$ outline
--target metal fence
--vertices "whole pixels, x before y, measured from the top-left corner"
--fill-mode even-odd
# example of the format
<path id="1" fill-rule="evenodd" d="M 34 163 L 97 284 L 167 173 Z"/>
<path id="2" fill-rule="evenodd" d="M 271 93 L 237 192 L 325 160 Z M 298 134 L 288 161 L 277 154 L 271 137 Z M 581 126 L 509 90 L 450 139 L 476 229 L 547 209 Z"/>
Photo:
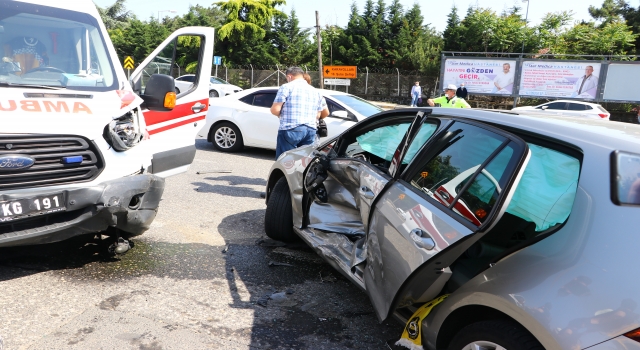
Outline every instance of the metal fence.
<path id="1" fill-rule="evenodd" d="M 400 104 L 410 104 L 410 91 L 415 82 L 419 81 L 423 89 L 423 95 L 428 96 L 440 95 L 436 92 L 439 77 L 435 76 L 429 76 L 416 71 L 406 71 L 395 69 L 370 69 L 366 67 L 358 69 L 358 75 L 356 79 L 351 79 L 350 86 L 329 86 L 325 85 L 325 89 L 339 90 L 353 94 L 369 100 L 395 103 Z M 278 86 L 286 83 L 285 71 L 287 67 L 283 65 L 271 66 L 249 66 L 219 66 L 217 70 L 217 76 L 233 84 L 244 88 Z M 317 67 L 302 67 L 311 77 L 313 86 L 320 87 Z M 215 66 L 211 74 L 216 75 Z"/>

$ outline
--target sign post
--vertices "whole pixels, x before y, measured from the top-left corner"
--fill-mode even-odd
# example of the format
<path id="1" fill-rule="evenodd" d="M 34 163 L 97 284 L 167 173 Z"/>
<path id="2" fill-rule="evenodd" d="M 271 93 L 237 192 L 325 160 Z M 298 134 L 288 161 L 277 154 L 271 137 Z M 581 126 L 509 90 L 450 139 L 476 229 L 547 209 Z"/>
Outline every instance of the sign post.
<path id="1" fill-rule="evenodd" d="M 323 70 L 324 80 L 324 84 L 329 85 L 338 86 L 336 85 L 345 86 L 348 93 L 348 88 L 350 85 L 350 80 L 348 79 L 353 79 L 357 78 L 357 66 L 324 66 Z M 338 79 L 325 79 L 327 78 L 340 78 Z"/>
<path id="2" fill-rule="evenodd" d="M 218 66 L 222 64 L 222 57 L 220 56 L 214 56 L 213 61 L 214 65 L 216 66 L 215 73 L 215 77 L 217 77 L 218 70 Z"/>
<path id="3" fill-rule="evenodd" d="M 131 56 L 127 56 L 124 61 L 124 69 L 127 69 L 128 71 L 128 80 L 130 77 L 130 70 L 134 68 L 134 61 L 132 57 Z"/>

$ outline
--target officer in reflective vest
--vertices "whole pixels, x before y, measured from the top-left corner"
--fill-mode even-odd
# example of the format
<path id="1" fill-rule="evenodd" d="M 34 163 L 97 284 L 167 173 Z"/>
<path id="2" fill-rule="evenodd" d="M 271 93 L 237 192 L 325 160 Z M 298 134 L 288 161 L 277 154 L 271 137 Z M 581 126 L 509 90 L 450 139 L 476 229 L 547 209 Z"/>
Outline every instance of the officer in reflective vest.
<path id="1" fill-rule="evenodd" d="M 428 99 L 427 102 L 432 108 L 437 102 L 441 107 L 448 108 L 472 108 L 463 98 L 456 97 L 456 93 L 457 87 L 453 84 L 449 84 L 445 89 L 445 96 L 433 99 Z"/>

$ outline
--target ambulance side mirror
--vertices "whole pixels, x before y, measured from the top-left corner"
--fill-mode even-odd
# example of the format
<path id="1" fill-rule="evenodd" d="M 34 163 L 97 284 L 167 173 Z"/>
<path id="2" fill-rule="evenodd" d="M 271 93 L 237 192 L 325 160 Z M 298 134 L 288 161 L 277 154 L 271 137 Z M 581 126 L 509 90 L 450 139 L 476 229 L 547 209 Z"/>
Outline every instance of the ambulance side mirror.
<path id="1" fill-rule="evenodd" d="M 152 74 L 146 85 L 144 94 L 140 96 L 144 101 L 147 109 L 154 111 L 171 111 L 175 105 L 175 84 L 174 80 L 171 76 L 162 74 Z M 166 103 L 167 98 L 171 99 L 170 94 L 173 94 L 173 105 L 170 103 Z"/>

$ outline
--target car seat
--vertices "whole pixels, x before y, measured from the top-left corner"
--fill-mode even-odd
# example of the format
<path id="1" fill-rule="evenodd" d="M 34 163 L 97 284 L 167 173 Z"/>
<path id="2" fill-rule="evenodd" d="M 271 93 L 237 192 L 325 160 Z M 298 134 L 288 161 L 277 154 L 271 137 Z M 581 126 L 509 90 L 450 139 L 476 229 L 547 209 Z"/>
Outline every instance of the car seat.
<path id="1" fill-rule="evenodd" d="M 22 36 L 11 40 L 4 45 L 4 57 L 8 57 L 20 64 L 21 71 L 14 74 L 21 75 L 31 70 L 39 67 L 48 65 L 48 58 L 45 45 L 40 42 L 37 38 Z"/>

